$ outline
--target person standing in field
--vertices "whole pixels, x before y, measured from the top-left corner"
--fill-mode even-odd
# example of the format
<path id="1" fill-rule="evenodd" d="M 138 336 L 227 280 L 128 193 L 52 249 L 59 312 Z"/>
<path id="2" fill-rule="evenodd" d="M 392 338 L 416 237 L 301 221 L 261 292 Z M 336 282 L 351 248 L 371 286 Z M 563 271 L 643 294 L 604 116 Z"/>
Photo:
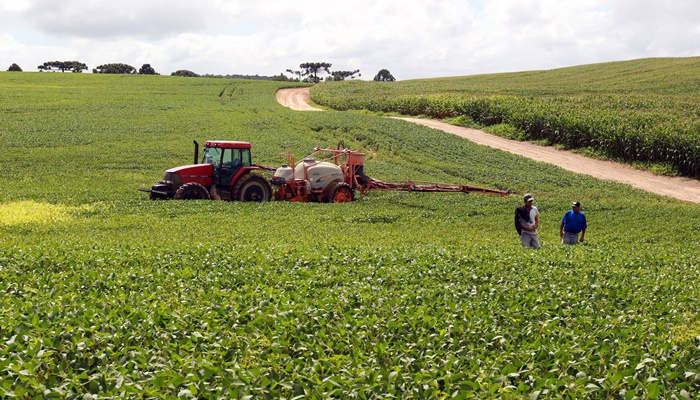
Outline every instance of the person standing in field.
<path id="1" fill-rule="evenodd" d="M 562 218 L 560 226 L 560 237 L 562 237 L 562 244 L 576 244 L 584 241 L 585 234 L 587 227 L 586 215 L 581 210 L 581 203 L 575 200 L 572 204 L 572 209 L 567 211 Z"/>
<path id="2" fill-rule="evenodd" d="M 534 198 L 530 193 L 523 195 L 523 206 L 516 208 L 515 215 L 515 227 L 520 236 L 522 247 L 530 247 L 535 249 L 539 249 L 540 245 L 537 230 L 539 223 L 539 212 L 537 208 L 533 206 Z"/>

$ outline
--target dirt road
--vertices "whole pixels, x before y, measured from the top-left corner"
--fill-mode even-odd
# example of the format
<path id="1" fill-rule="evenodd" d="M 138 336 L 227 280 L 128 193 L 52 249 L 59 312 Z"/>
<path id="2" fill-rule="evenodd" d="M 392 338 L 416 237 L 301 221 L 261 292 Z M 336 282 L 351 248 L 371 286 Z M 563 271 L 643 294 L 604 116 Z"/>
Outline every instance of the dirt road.
<path id="1" fill-rule="evenodd" d="M 309 87 L 303 87 L 301 88 L 297 88 L 281 89 L 276 92 L 276 98 L 279 103 L 294 110 L 301 111 L 324 111 L 320 109 L 309 105 L 310 98 L 309 93 Z"/>
<path id="2" fill-rule="evenodd" d="M 479 130 L 455 126 L 434 120 L 413 118 L 396 118 L 454 134 L 477 143 L 526 157 L 538 161 L 556 165 L 564 169 L 578 173 L 585 174 L 601 179 L 619 182 L 654 193 L 694 203 L 700 203 L 700 181 L 686 178 L 661 176 L 648 172 L 634 169 L 624 164 L 594 159 L 554 148 L 536 145 L 531 143 L 507 139 L 485 133 Z M 309 88 L 280 89 L 276 95 L 277 101 L 281 104 L 292 109 L 302 111 L 323 111 L 309 105 Z"/>

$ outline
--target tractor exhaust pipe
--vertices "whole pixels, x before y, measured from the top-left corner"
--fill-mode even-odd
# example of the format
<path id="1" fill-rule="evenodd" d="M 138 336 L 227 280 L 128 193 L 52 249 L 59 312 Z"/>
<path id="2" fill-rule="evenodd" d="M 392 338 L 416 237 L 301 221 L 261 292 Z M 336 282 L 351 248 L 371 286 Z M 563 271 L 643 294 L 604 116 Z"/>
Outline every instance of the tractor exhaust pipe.
<path id="1" fill-rule="evenodd" d="M 195 139 L 194 142 L 194 164 L 198 164 L 198 158 L 199 144 Z"/>

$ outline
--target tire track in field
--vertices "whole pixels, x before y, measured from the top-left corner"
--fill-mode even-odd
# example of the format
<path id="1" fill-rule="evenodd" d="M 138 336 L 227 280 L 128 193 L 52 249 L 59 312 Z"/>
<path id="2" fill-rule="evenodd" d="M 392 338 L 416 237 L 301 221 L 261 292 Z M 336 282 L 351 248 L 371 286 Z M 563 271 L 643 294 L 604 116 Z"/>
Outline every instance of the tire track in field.
<path id="1" fill-rule="evenodd" d="M 627 165 L 610 161 L 599 160 L 547 146 L 540 146 L 532 143 L 508 139 L 488 134 L 480 130 L 456 126 L 435 120 L 414 118 L 394 117 L 394 118 L 425 126 L 459 136 L 473 142 L 529 158 L 536 161 L 548 163 L 573 172 L 592 176 L 599 179 L 614 181 L 657 194 L 674 198 L 693 203 L 700 203 L 700 181 L 688 178 L 657 175 L 650 172 L 635 169 Z M 277 90 L 276 97 L 277 101 L 284 106 L 299 111 L 323 111 L 309 105 L 309 87 L 302 88 L 283 89 Z"/>

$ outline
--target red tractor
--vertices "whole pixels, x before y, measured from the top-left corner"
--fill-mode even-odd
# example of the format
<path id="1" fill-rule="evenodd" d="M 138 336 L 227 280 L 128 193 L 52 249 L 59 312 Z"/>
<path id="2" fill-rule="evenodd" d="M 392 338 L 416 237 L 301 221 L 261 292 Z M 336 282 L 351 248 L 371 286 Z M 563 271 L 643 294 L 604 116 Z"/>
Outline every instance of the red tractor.
<path id="1" fill-rule="evenodd" d="M 150 189 L 142 188 L 138 190 L 149 192 L 151 199 L 175 199 L 179 200 L 200 199 L 215 199 L 249 201 L 269 201 L 272 197 L 272 188 L 268 179 L 259 173 L 264 170 L 274 171 L 274 169 L 259 166 L 252 163 L 250 143 L 234 141 L 213 141 L 206 141 L 201 163 L 197 164 L 199 145 L 195 140 L 195 149 L 194 164 L 174 168 L 166 170 L 163 179 L 154 184 Z"/>
<path id="2" fill-rule="evenodd" d="M 296 202 L 354 202 L 356 191 L 363 195 L 372 190 L 483 193 L 505 196 L 509 192 L 472 186 L 427 182 L 401 181 L 388 182 L 376 180 L 364 174 L 364 154 L 358 151 L 346 149 L 316 148 L 314 153 L 295 164 L 292 153 L 281 153 L 287 160 L 280 168 L 255 165 L 251 161 L 250 143 L 230 141 L 206 141 L 201 164 L 197 164 L 199 144 L 195 141 L 195 164 L 165 170 L 164 178 L 149 189 L 138 189 L 150 193 L 150 199 L 216 199 L 246 201 L 267 201 L 272 199 Z M 262 170 L 275 173 L 271 181 L 261 174 Z"/>

